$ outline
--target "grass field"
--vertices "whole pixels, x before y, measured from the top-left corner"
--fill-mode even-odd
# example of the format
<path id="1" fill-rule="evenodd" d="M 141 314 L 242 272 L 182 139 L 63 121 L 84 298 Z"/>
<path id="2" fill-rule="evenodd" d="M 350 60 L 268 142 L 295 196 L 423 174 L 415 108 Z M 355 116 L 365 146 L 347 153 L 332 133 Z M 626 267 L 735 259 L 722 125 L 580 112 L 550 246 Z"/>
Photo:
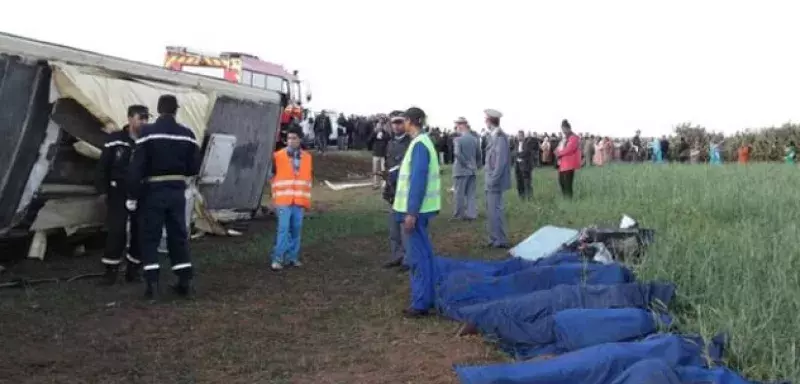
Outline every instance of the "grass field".
<path id="1" fill-rule="evenodd" d="M 442 319 L 406 320 L 397 315 L 407 302 L 406 276 L 379 268 L 386 256 L 386 205 L 372 189 L 334 192 L 320 188 L 314 191 L 318 210 L 306 223 L 304 232 L 303 269 L 276 274 L 267 270 L 266 258 L 273 241 L 272 221 L 252 222 L 245 237 L 194 241 L 192 248 L 198 267 L 197 298 L 189 302 L 174 300 L 152 306 L 139 301 L 140 285 L 100 291 L 87 281 L 0 292 L 0 381 L 19 383 L 66 382 L 141 383 L 455 383 L 451 364 L 501 361 L 505 357 L 476 337 L 454 338 L 457 324 Z M 545 224 L 578 227 L 593 224 L 617 224 L 622 212 L 634 216 L 645 226 L 656 229 L 656 243 L 638 270 L 641 277 L 672 281 L 679 285 L 680 328 L 709 335 L 723 330 L 731 333 L 730 365 L 752 379 L 800 379 L 799 335 L 800 277 L 798 169 L 779 164 L 739 167 L 622 165 L 581 171 L 576 180 L 576 200 L 569 202 L 559 199 L 554 170 L 536 170 L 533 202 L 523 203 L 510 190 L 507 201 L 508 226 L 514 243 Z M 450 201 L 445 202 L 446 211 L 433 225 L 433 240 L 439 253 L 496 259 L 502 254 L 481 250 L 485 232 L 482 223 L 448 223 Z M 97 269 L 96 259 L 53 259 L 38 268 L 76 271 Z M 340 160 L 332 154 L 324 162 L 334 164 Z M 30 265 L 15 268 L 36 272 Z"/>

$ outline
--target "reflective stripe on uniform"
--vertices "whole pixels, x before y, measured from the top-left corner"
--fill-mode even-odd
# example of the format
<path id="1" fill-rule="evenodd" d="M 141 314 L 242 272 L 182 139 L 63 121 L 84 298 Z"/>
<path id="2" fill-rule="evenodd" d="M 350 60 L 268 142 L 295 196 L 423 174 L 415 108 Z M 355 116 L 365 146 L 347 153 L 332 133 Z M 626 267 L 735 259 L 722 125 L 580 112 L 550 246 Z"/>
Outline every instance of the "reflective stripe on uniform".
<path id="1" fill-rule="evenodd" d="M 193 267 L 191 263 L 181 263 L 173 266 L 172 269 L 173 271 L 178 270 L 189 268 Z"/>
<path id="2" fill-rule="evenodd" d="M 141 262 L 141 261 L 133 257 L 129 254 L 126 254 L 126 257 L 129 262 L 136 264 L 140 264 Z"/>
<path id="3" fill-rule="evenodd" d="M 106 258 L 102 258 L 101 261 L 103 264 L 110 265 L 117 265 L 121 263 L 121 260 L 110 259 Z"/>
<path id="4" fill-rule="evenodd" d="M 148 177 L 146 179 L 147 182 L 155 182 L 176 181 L 184 181 L 184 182 L 188 180 L 188 177 L 183 175 L 162 175 L 158 176 L 154 176 Z"/>
<path id="5" fill-rule="evenodd" d="M 160 268 L 160 265 L 156 263 L 157 264 L 149 264 L 144 266 L 143 268 L 145 271 L 150 270 L 156 270 Z"/>
<path id="6" fill-rule="evenodd" d="M 184 141 L 192 143 L 198 145 L 197 141 L 191 137 L 179 135 L 165 134 L 153 134 L 142 137 L 136 140 L 136 144 L 140 145 L 145 142 L 152 140 L 163 140 Z"/>
<path id="7" fill-rule="evenodd" d="M 104 147 L 108 148 L 116 146 L 121 146 L 130 147 L 130 144 L 124 141 L 119 140 L 115 140 L 115 141 L 108 142 L 104 144 Z"/>
<path id="8" fill-rule="evenodd" d="M 312 183 L 310 181 L 296 180 L 280 180 L 272 183 L 273 188 L 277 187 L 294 186 L 305 186 L 312 187 Z"/>
<path id="9" fill-rule="evenodd" d="M 281 191 L 277 191 L 272 193 L 273 197 L 292 196 L 296 197 L 300 197 L 311 198 L 311 193 L 307 192 L 292 190 L 283 190 Z"/>

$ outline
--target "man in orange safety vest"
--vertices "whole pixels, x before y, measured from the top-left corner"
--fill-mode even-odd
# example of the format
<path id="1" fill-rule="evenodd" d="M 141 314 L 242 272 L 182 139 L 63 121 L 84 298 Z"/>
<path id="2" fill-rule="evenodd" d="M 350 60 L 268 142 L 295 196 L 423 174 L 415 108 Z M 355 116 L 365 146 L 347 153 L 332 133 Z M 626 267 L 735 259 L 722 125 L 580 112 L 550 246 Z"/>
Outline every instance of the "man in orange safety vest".
<path id="1" fill-rule="evenodd" d="M 287 147 L 273 154 L 273 177 L 271 181 L 272 200 L 278 217 L 278 221 L 276 241 L 271 260 L 271 270 L 278 271 L 287 266 L 300 267 L 299 254 L 302 226 L 304 214 L 311 206 L 312 172 L 312 156 L 300 147 L 302 133 L 291 129 L 287 134 Z"/>

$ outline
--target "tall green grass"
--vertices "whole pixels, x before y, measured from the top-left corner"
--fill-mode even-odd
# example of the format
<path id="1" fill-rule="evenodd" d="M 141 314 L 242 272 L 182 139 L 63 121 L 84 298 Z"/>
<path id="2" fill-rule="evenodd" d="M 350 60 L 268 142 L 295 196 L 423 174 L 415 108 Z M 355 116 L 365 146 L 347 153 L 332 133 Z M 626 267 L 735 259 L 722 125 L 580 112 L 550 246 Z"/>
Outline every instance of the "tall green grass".
<path id="1" fill-rule="evenodd" d="M 681 330 L 710 336 L 725 331 L 731 336 L 727 355 L 729 365 L 749 378 L 762 380 L 783 379 L 800 381 L 800 202 L 800 168 L 782 164 L 755 164 L 739 166 L 621 164 L 598 168 L 583 169 L 576 175 L 575 200 L 568 201 L 561 199 L 554 169 L 537 169 L 534 173 L 534 200 L 529 202 L 520 201 L 513 190 L 508 192 L 506 201 L 507 225 L 512 242 L 520 241 L 540 227 L 548 224 L 577 228 L 595 224 L 617 226 L 622 214 L 632 215 L 644 226 L 656 230 L 656 242 L 636 269 L 639 278 L 674 282 L 678 288 L 678 317 Z M 321 200 L 336 200 L 331 210 L 307 221 L 304 226 L 304 248 L 323 243 L 346 241 L 350 237 L 371 237 L 378 242 L 386 242 L 386 204 L 375 191 L 361 189 L 326 195 Z M 452 207 L 451 194 L 446 193 L 443 211 L 432 227 L 434 246 L 458 238 L 458 244 L 447 244 L 448 250 L 476 257 L 488 257 L 480 246 L 485 236 L 482 186 L 479 186 L 481 220 L 472 224 L 448 222 Z M 245 247 L 250 251 L 242 253 L 266 258 L 275 234 L 271 231 L 255 235 Z M 446 169 L 443 178 L 450 179 Z"/>
<path id="2" fill-rule="evenodd" d="M 559 197 L 555 171 L 548 169 L 535 172 L 534 202 L 522 202 L 510 193 L 507 208 L 510 229 L 516 241 L 545 224 L 579 227 L 594 224 L 617 225 L 623 213 L 634 216 L 643 226 L 656 229 L 656 242 L 637 271 L 640 278 L 670 281 L 677 284 L 680 306 L 679 316 L 681 329 L 710 336 L 718 332 L 729 332 L 731 339 L 728 364 L 750 378 L 800 380 L 800 249 L 800 238 L 800 168 L 780 164 L 756 164 L 741 166 L 732 164 L 723 166 L 687 165 L 621 165 L 581 170 L 577 176 L 575 201 L 564 201 Z"/>

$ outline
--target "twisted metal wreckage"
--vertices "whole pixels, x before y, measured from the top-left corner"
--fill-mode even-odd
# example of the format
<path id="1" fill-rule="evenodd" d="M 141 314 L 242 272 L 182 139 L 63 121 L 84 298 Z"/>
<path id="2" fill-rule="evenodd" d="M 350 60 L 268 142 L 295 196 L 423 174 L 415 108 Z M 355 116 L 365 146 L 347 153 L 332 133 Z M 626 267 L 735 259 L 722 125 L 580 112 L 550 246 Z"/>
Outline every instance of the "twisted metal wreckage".
<path id="1" fill-rule="evenodd" d="M 269 173 L 281 109 L 281 94 L 275 91 L 253 88 L 216 79 L 11 35 L 0 33 L 0 147 L 0 240 L 34 234 L 27 256 L 43 260 L 49 234 L 62 232 L 68 235 L 101 229 L 105 219 L 105 206 L 93 187 L 96 163 L 107 132 L 119 130 L 125 125 L 127 105 L 142 104 L 154 109 L 158 97 L 165 93 L 175 94 L 181 106 L 177 119 L 194 130 L 198 138 L 203 138 L 204 159 L 200 174 L 187 190 L 190 220 L 198 231 L 220 235 L 236 235 L 235 231 L 227 229 L 220 223 L 251 218 L 259 212 L 266 179 Z"/>

